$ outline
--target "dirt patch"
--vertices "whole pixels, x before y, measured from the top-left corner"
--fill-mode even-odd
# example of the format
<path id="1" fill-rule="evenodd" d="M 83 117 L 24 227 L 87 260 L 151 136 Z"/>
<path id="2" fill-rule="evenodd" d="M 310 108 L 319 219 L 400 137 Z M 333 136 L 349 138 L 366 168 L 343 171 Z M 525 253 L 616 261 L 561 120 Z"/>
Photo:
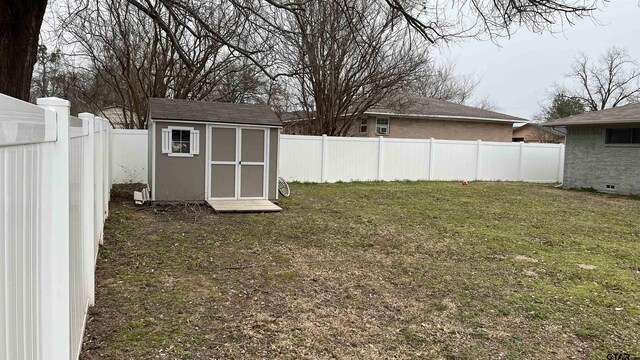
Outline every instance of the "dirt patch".
<path id="1" fill-rule="evenodd" d="M 535 271 L 529 270 L 524 270 L 524 274 L 527 276 L 532 277 L 538 277 L 538 275 Z"/>
<path id="2" fill-rule="evenodd" d="M 525 262 L 538 263 L 538 260 L 527 256 L 522 255 L 518 255 L 514 257 L 516 260 Z"/>
<path id="3" fill-rule="evenodd" d="M 111 191 L 111 201 L 118 202 L 125 202 L 130 201 L 133 205 L 133 195 L 135 191 L 140 191 L 144 188 L 144 184 L 140 183 L 128 183 L 124 184 L 115 184 Z"/>
<path id="4" fill-rule="evenodd" d="M 597 267 L 596 266 L 587 264 L 578 264 L 577 266 L 582 269 L 589 270 L 593 270 Z"/>

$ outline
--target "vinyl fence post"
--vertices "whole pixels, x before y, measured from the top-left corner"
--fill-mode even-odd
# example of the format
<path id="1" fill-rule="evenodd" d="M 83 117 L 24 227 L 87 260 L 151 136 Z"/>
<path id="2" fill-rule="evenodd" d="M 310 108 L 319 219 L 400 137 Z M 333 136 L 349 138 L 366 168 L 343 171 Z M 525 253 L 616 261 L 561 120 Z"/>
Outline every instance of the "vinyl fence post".
<path id="1" fill-rule="evenodd" d="M 428 177 L 428 180 L 433 180 L 434 176 L 433 174 L 434 170 L 434 166 L 435 152 L 434 150 L 435 146 L 435 140 L 434 138 L 430 138 L 430 149 Z"/>
<path id="2" fill-rule="evenodd" d="M 322 138 L 322 145 L 321 166 L 321 182 L 326 182 L 327 180 L 327 154 L 328 142 L 327 135 L 323 133 Z"/>
<path id="3" fill-rule="evenodd" d="M 377 180 L 383 180 L 383 164 L 384 160 L 383 145 L 383 141 L 384 141 L 382 136 L 379 136 L 378 149 L 378 161 L 377 176 Z"/>
<path id="4" fill-rule="evenodd" d="M 564 144 L 560 144 L 559 149 L 560 154 L 559 154 L 558 175 L 557 182 L 562 183 L 563 183 L 564 168 L 565 150 L 565 146 Z"/>
<path id="5" fill-rule="evenodd" d="M 95 261 L 96 257 L 95 248 L 95 215 L 94 194 L 95 190 L 94 185 L 94 118 L 93 114 L 87 113 L 81 113 L 77 116 L 83 121 L 83 128 L 88 128 L 88 136 L 85 137 L 83 143 L 83 153 L 84 162 L 83 167 L 82 190 L 83 196 L 82 215 L 83 232 L 82 237 L 84 244 L 84 268 L 87 275 L 89 302 L 92 307 L 95 303 Z"/>
<path id="6" fill-rule="evenodd" d="M 95 220 L 94 224 L 96 233 L 95 236 L 98 240 L 100 245 L 103 245 L 103 228 L 104 220 L 103 197 L 104 194 L 103 189 L 104 176 L 103 169 L 104 171 L 103 160 L 103 150 L 102 143 L 104 140 L 102 136 L 103 122 L 101 118 L 96 116 L 94 119 L 94 153 L 93 151 L 95 169 L 94 170 L 94 199 L 95 213 L 94 211 Z"/>
<path id="7" fill-rule="evenodd" d="M 69 247 L 70 235 L 69 170 L 69 127 L 70 105 L 69 101 L 57 98 L 40 98 L 36 100 L 39 106 L 56 112 L 56 123 L 57 137 L 46 157 L 44 172 L 46 179 L 41 180 L 49 183 L 42 202 L 43 226 L 43 234 L 47 240 L 42 243 L 39 256 L 41 260 L 40 276 L 41 280 L 41 297 L 42 301 L 40 305 L 41 317 L 40 337 L 42 341 L 41 354 L 50 359 L 70 359 L 71 355 L 70 306 L 70 290 L 69 275 L 70 251 Z"/>
<path id="8" fill-rule="evenodd" d="M 103 130 L 102 134 L 103 142 L 103 184 L 103 225 L 108 215 L 108 205 L 110 192 L 109 181 L 109 165 L 110 161 L 109 156 L 109 141 L 110 135 L 109 128 L 110 126 L 108 120 L 103 119 Z"/>
<path id="9" fill-rule="evenodd" d="M 520 142 L 519 164 L 518 173 L 518 181 L 523 181 L 524 179 L 524 160 L 525 142 Z"/>
<path id="10" fill-rule="evenodd" d="M 481 146 L 482 142 L 481 140 L 477 140 L 477 147 L 476 151 L 477 151 L 476 165 L 476 169 L 475 180 L 480 180 L 481 162 Z"/>

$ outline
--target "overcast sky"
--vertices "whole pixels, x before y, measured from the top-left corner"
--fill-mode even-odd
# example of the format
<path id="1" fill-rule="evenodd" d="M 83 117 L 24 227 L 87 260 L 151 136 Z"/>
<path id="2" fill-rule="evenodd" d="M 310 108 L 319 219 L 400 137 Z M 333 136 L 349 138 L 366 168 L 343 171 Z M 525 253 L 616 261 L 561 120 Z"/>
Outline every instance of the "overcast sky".
<path id="1" fill-rule="evenodd" d="M 475 94 L 478 99 L 488 96 L 501 112 L 530 119 L 539 109 L 539 105 L 547 100 L 553 84 L 571 83 L 565 77 L 577 55 L 582 52 L 593 58 L 599 57 L 610 46 L 626 47 L 630 56 L 640 62 L 640 13 L 639 0 L 613 0 L 596 11 L 597 23 L 590 19 L 579 20 L 573 27 L 566 27 L 562 34 L 537 34 L 521 29 L 509 39 L 505 38 L 498 41 L 500 47 L 491 42 L 469 40 L 440 49 L 442 59 L 449 59 L 457 64 L 456 68 L 458 73 L 473 74 L 481 80 Z"/>

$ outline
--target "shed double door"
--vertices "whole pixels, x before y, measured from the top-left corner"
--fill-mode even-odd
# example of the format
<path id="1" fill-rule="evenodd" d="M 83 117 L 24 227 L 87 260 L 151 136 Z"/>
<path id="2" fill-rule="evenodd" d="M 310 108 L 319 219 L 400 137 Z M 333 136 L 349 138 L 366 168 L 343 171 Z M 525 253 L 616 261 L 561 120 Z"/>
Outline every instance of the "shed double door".
<path id="1" fill-rule="evenodd" d="M 268 158 L 267 153 L 267 129 L 259 128 L 209 126 L 208 149 L 210 155 L 209 172 L 209 199 L 220 200 L 226 199 L 230 200 L 239 199 L 267 199 L 267 178 L 266 174 Z"/>

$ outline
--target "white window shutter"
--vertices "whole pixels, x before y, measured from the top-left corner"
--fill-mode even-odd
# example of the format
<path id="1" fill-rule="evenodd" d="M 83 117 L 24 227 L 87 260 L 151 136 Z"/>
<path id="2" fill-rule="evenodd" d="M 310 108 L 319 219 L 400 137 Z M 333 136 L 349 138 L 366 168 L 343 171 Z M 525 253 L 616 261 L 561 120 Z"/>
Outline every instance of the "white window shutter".
<path id="1" fill-rule="evenodd" d="M 193 155 L 198 155 L 199 153 L 199 130 L 191 130 L 190 133 L 190 153 Z"/>
<path id="2" fill-rule="evenodd" d="M 162 143 L 162 152 L 163 154 L 167 154 L 171 153 L 171 130 L 168 128 L 163 128 L 162 131 L 162 137 L 161 135 Z"/>

